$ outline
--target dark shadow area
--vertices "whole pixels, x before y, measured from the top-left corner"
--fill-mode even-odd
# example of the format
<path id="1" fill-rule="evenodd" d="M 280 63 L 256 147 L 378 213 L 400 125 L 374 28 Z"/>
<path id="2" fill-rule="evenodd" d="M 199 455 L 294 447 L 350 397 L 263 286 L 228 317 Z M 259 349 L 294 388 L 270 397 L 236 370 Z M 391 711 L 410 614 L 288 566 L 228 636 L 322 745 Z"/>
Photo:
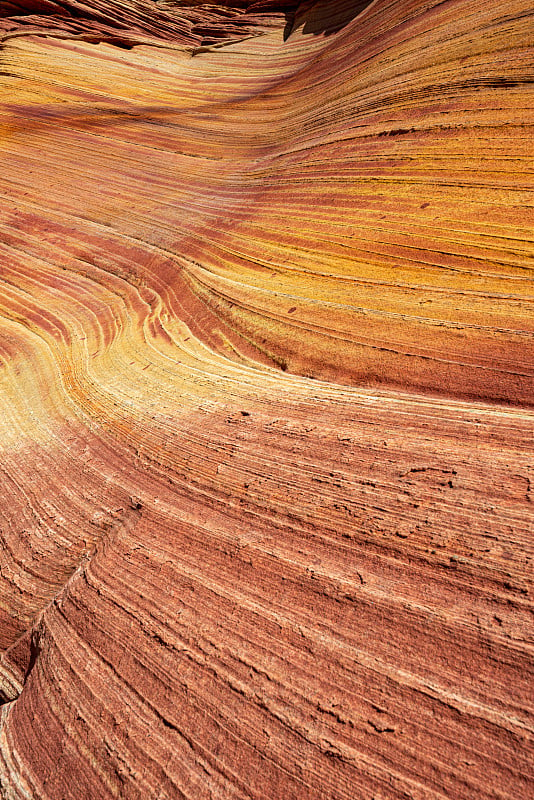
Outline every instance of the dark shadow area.
<path id="1" fill-rule="evenodd" d="M 340 31 L 367 8 L 373 0 L 306 0 L 300 3 L 296 10 L 285 13 L 286 21 L 284 32 L 284 42 L 288 39 L 292 32 L 303 25 L 302 31 L 303 35 L 331 35 Z"/>

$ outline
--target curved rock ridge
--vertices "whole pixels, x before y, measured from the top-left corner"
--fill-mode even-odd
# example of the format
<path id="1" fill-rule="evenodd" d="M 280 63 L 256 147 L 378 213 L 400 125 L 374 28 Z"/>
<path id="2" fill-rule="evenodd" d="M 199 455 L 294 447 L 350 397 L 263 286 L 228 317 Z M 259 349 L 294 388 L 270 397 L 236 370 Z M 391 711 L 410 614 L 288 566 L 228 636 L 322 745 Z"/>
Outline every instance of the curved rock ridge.
<path id="1" fill-rule="evenodd" d="M 120 798 L 270 800 L 518 800 L 533 794 L 533 424 L 532 9 L 521 0 L 483 4 L 465 0 L 274 3 L 18 1 L 0 10 L 0 798 Z"/>
<path id="2" fill-rule="evenodd" d="M 531 77 L 525 47 L 532 27 L 527 3 L 514 3 L 510 13 L 474 11 L 467 2 L 406 7 L 380 2 L 365 6 L 351 21 L 345 3 L 345 27 L 328 37 L 328 3 L 320 3 L 309 23 L 304 9 L 293 16 L 285 44 L 277 33 L 192 60 L 189 54 L 135 47 L 129 56 L 116 49 L 50 40 L 6 39 L 3 59 L 7 97 L 3 119 L 9 138 L 6 167 L 28 170 L 17 150 L 23 149 L 28 160 L 43 148 L 47 158 L 36 165 L 33 202 L 54 191 L 54 176 L 60 176 L 54 208 L 139 239 L 166 255 L 187 300 L 195 334 L 223 354 L 237 359 L 254 348 L 255 358 L 313 378 L 360 385 L 386 384 L 421 391 L 523 404 L 532 402 L 532 217 L 528 178 L 531 171 Z M 159 294 L 158 275 L 137 260 L 128 268 Z M 58 163 L 57 146 L 62 147 L 61 170 L 47 166 Z M 131 216 L 132 191 L 140 194 Z"/>
<path id="3" fill-rule="evenodd" d="M 52 37 L 78 39 L 95 43 L 106 42 L 127 49 L 140 44 L 153 44 L 206 46 L 260 34 L 264 29 L 280 23 L 280 14 L 296 10 L 297 2 L 266 0 L 255 2 L 251 0 L 213 4 L 175 0 L 137 0 L 133 3 L 110 0 L 86 3 L 75 0 L 28 0 L 2 3 L 0 11 L 0 31 L 4 30 L 4 38 L 32 34 L 45 34 Z"/>

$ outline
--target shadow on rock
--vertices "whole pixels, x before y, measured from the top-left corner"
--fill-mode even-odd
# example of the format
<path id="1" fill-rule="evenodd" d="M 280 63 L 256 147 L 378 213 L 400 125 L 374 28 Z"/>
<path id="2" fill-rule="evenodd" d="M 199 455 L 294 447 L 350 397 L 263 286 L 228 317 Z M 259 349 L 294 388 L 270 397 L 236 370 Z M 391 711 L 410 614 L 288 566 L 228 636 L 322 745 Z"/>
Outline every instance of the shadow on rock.
<path id="1" fill-rule="evenodd" d="M 307 0 L 301 3 L 295 11 L 286 12 L 286 23 L 284 31 L 284 42 L 298 28 L 303 25 L 302 31 L 303 35 L 330 35 L 338 32 L 365 10 L 374 0 L 345 0 L 345 2 L 337 0 Z"/>

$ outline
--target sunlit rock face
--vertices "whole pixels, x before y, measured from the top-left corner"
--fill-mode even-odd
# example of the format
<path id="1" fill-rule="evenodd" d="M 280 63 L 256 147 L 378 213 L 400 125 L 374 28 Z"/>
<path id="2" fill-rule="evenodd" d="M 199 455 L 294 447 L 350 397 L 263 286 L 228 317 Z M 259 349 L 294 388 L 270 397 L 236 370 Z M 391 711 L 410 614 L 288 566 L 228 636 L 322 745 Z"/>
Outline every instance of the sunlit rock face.
<path id="1" fill-rule="evenodd" d="M 418 0 L 221 3 L 19 0 L 0 4 L 0 797 L 255 800 L 518 800 L 532 795 L 533 577 L 533 284 L 531 3 Z"/>

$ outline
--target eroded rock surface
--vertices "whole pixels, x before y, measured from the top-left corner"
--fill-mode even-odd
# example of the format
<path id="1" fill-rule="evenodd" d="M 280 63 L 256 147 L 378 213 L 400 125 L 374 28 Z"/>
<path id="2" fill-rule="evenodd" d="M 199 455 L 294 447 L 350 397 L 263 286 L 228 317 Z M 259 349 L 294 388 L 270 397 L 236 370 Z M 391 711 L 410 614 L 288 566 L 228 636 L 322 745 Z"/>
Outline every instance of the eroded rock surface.
<path id="1" fill-rule="evenodd" d="M 531 5 L 520 0 L 488 4 L 466 0 L 274 3 L 18 1 L 0 6 L 0 796 L 8 798 L 112 798 L 302 800 L 515 800 L 533 795 L 533 373 Z"/>

